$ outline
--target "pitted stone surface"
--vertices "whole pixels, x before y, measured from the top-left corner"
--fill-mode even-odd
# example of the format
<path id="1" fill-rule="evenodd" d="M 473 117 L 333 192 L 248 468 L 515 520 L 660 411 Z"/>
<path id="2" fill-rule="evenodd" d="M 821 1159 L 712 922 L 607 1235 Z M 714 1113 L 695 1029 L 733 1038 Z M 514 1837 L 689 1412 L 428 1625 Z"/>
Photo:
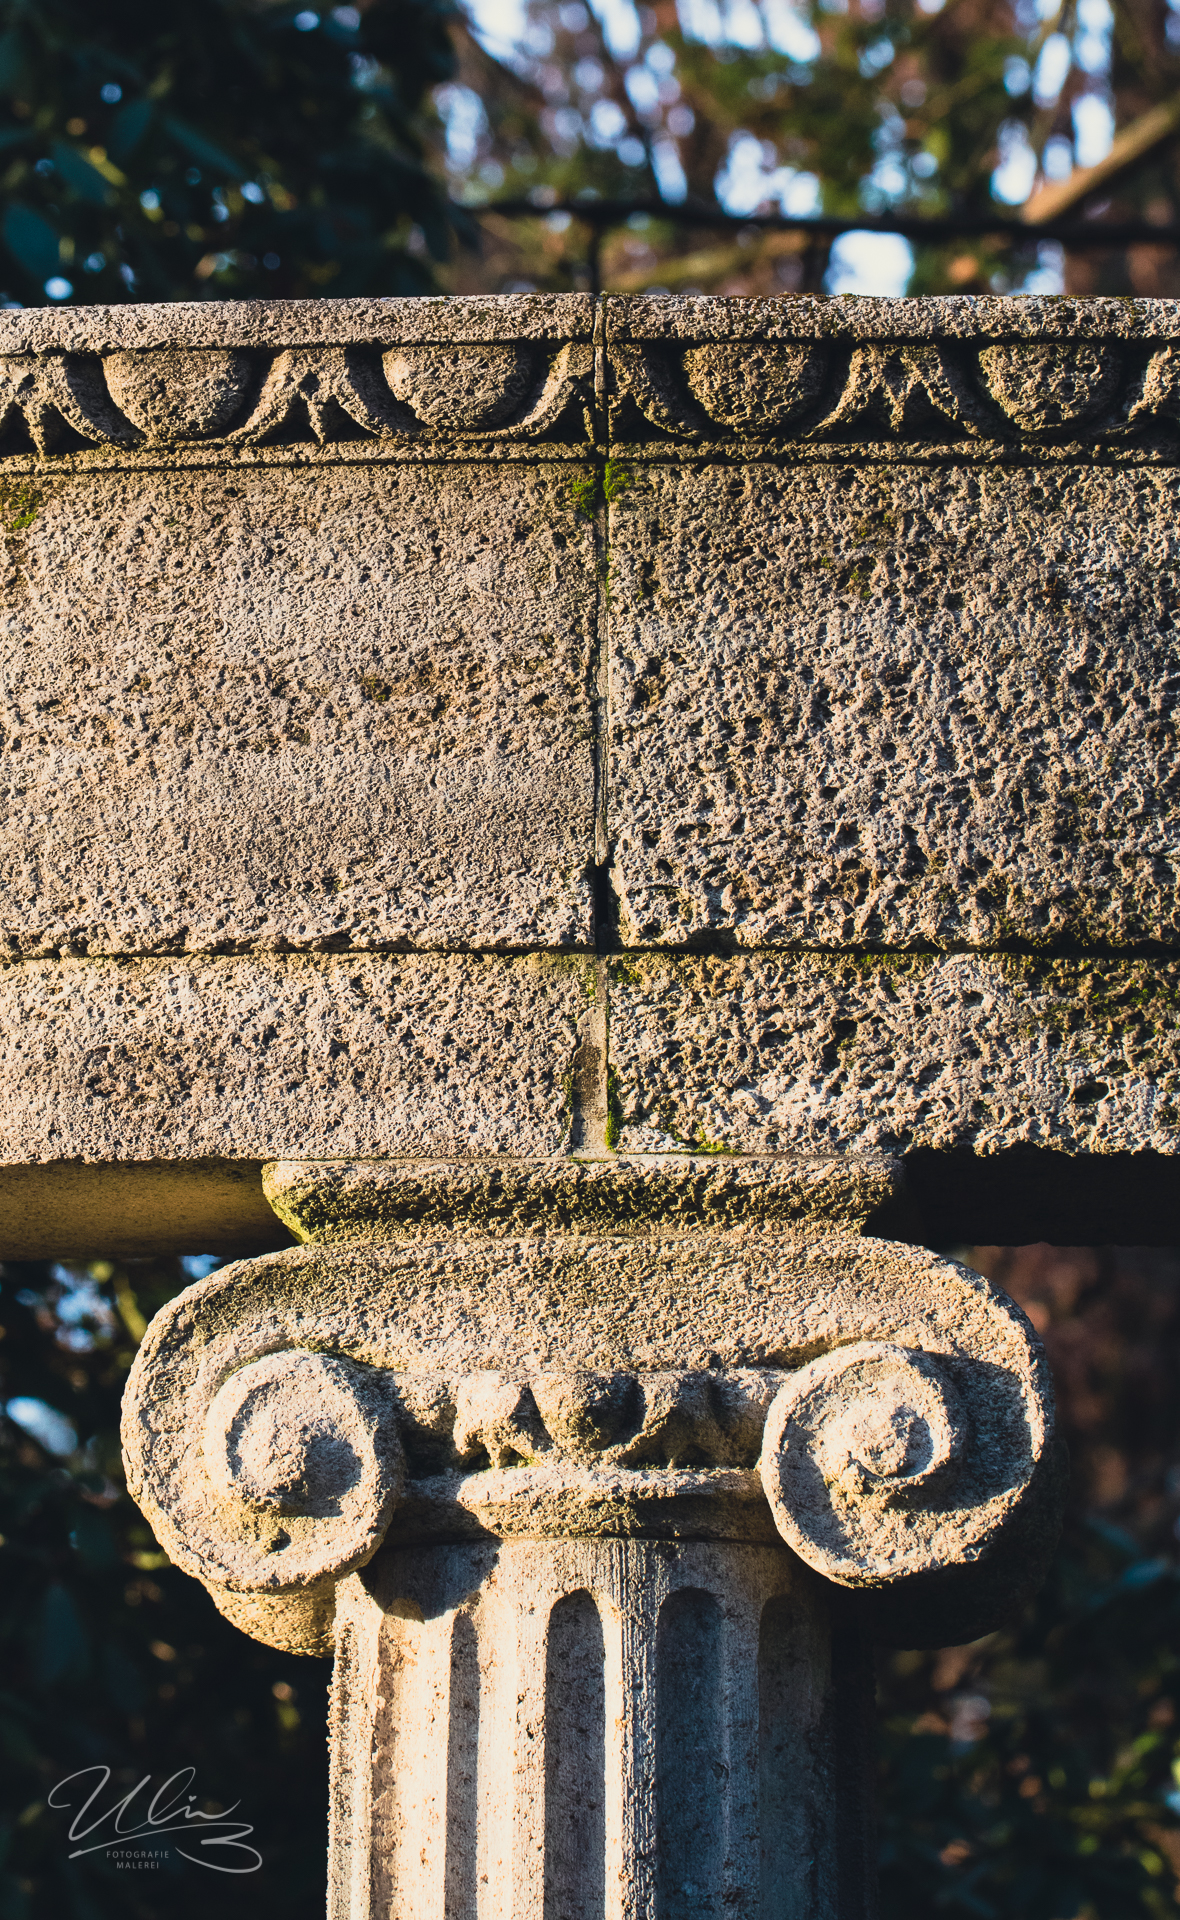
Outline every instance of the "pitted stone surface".
<path id="1" fill-rule="evenodd" d="M 211 437 L 227 429 L 250 391 L 252 368 L 250 355 L 242 350 L 196 352 L 174 349 L 153 354 L 115 353 L 105 357 L 102 368 L 112 400 L 147 440 L 166 444 L 176 439 Z"/>
<path id="2" fill-rule="evenodd" d="M 1034 1390 L 1013 1394 L 1011 1380 L 952 1356 L 911 1351 L 890 1342 L 866 1341 L 843 1347 L 802 1368 L 784 1383 L 768 1411 L 760 1472 L 779 1530 L 806 1563 L 841 1585 L 870 1588 L 975 1560 L 997 1536 L 1018 1506 L 1040 1458 L 1052 1404 Z"/>
<path id="3" fill-rule="evenodd" d="M 189 1511 L 195 1523 L 185 1540 L 189 1560 L 206 1577 L 244 1592 L 310 1587 L 365 1563 L 382 1537 L 404 1481 L 404 1458 L 385 1379 L 341 1357 L 290 1349 L 264 1356 L 233 1372 L 214 1395 L 206 1413 L 197 1469 L 188 1481 Z"/>
<path id="4" fill-rule="evenodd" d="M 833 1151 L 900 1153 L 917 1146 L 994 1153 L 1020 1142 L 1083 1154 L 1149 1149 L 1172 1154 L 1180 1144 L 1180 969 L 1173 961 L 1059 960 L 975 955 L 855 957 L 753 954 L 724 959 L 629 955 L 612 964 L 611 1035 L 624 1152 L 649 1152 L 695 1144 L 741 1153 Z"/>
<path id="5" fill-rule="evenodd" d="M 1180 578 L 1174 471 L 913 469 L 878 465 L 678 467 L 644 465 L 611 508 L 612 868 L 624 945 L 681 944 L 717 932 L 750 946 L 979 946 L 1052 940 L 1103 947 L 1178 941 L 1180 653 L 1173 628 Z"/>
<path id="6" fill-rule="evenodd" d="M 897 1153 L 915 1145 L 1175 1153 L 1180 1140 L 1169 962 L 1179 930 L 1175 475 L 1180 459 L 1180 321 L 1169 303 L 521 298 L 230 305 L 0 314 L 0 649 L 9 655 L 0 723 L 0 941 L 61 971 L 3 976 L 0 1075 L 16 1093 L 10 1160 L 585 1153 Z M 402 1098 L 393 1082 L 418 1032 L 395 1019 L 398 1067 L 380 1063 L 382 1012 L 337 1010 L 272 987 L 292 951 L 365 983 L 369 955 L 603 950 L 617 937 L 625 951 L 609 991 L 550 1022 L 544 1004 L 489 1029 L 481 1007 L 440 1031 L 422 998 L 426 1063 Z M 512 1090 L 490 1060 L 491 1031 L 522 1048 L 522 1122 L 506 1120 Z M 539 1184 L 518 1178 L 507 1207 L 522 1230 L 544 1217 Z M 1077 954 L 1018 979 L 997 951 Z M 749 950 L 740 1005 L 728 961 L 682 960 L 682 952 Z M 693 967 L 703 970 L 690 1034 L 673 1004 Z M 118 978 L 68 968 L 124 955 L 143 964 Z M 157 1011 L 200 974 L 193 1017 Z M 446 1223 L 446 1178 L 411 1230 Z M 551 1182 L 560 1218 L 602 1226 Z M 669 950 L 669 986 L 650 989 L 651 950 Z M 297 1082 L 309 1090 L 306 1139 L 292 1127 Z M 795 1230 L 824 1218 L 800 1191 Z"/>
<path id="7" fill-rule="evenodd" d="M 568 1078 L 593 980 L 592 963 L 575 958 L 406 955 L 265 955 L 244 958 L 30 961 L 0 966 L 0 1162 L 185 1160 L 201 1154 L 264 1161 L 297 1151 L 333 1155 L 558 1153 L 569 1131 Z M 501 1070 L 507 1053 L 514 1059 L 511 1079 Z"/>
<path id="8" fill-rule="evenodd" d="M 590 937 L 589 863 L 593 848 L 590 673 L 595 563 L 592 530 L 576 517 L 560 474 L 459 468 L 342 470 L 207 474 L 48 478 L 7 514 L 0 626 L 3 826 L 0 830 L 0 937 L 9 953 L 148 953 L 266 948 L 487 948 L 585 944 Z M 149 405 L 186 407 L 185 387 L 169 383 Z"/>
<path id="9" fill-rule="evenodd" d="M 263 1169 L 263 1187 L 269 1203 L 297 1240 L 321 1244 L 358 1239 L 434 1238 L 443 1233 L 601 1232 L 628 1233 L 747 1224 L 809 1238 L 862 1230 L 874 1212 L 899 1196 L 900 1166 L 885 1156 L 736 1158 L 724 1155 L 659 1154 L 639 1157 L 480 1160 L 476 1163 L 285 1161 Z"/>

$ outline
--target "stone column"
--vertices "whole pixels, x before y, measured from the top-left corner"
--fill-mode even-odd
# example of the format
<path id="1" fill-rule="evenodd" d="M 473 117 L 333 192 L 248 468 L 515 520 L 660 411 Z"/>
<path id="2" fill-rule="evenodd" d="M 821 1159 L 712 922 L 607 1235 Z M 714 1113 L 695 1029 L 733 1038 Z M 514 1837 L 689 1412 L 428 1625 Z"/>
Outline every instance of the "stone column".
<path id="1" fill-rule="evenodd" d="M 246 1631 L 292 1650 L 335 1650 L 330 1915 L 341 1920 L 669 1920 L 737 1911 L 762 1920 L 860 1920 L 872 1910 L 868 1738 L 872 1640 L 952 1642 L 985 1630 L 1037 1580 L 1055 1536 L 1059 1492 L 1044 1360 L 1020 1312 L 976 1274 L 913 1248 L 825 1230 L 823 1181 L 775 1160 L 735 1167 L 684 1158 L 518 1167 L 514 1184 L 433 1168 L 278 1165 L 267 1176 L 277 1210 L 320 1237 L 301 1249 L 231 1266 L 187 1292 L 153 1323 L 129 1384 L 124 1438 L 134 1491 L 166 1549 Z M 565 1221 L 564 1232 L 521 1232 L 535 1212 Z M 447 1236 L 421 1217 L 450 1202 Z"/>

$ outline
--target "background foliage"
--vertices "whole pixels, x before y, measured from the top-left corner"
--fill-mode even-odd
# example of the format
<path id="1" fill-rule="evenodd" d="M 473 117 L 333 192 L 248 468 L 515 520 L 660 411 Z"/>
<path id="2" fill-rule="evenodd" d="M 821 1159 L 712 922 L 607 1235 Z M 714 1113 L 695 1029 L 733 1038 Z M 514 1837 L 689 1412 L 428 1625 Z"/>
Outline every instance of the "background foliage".
<path id="1" fill-rule="evenodd" d="M 8 1416 L 0 1421 L 0 1791 L 0 1915 L 5 1920 L 196 1920 L 276 1909 L 297 1920 L 322 1913 L 327 1782 L 324 1749 L 328 1663 L 270 1653 L 228 1626 L 197 1583 L 170 1567 L 123 1490 L 116 1431 L 121 1388 L 146 1316 L 209 1262 L 105 1260 L 82 1267 L 7 1266 L 0 1275 L 0 1357 Z M 881 1677 L 881 1823 L 885 1920 L 932 1920 L 943 1914 L 1012 1920 L 1134 1920 L 1174 1912 L 1180 1876 L 1180 1568 L 1175 1529 L 1180 1502 L 1180 1255 L 1167 1250 L 963 1249 L 1018 1296 L 1046 1336 L 1075 1463 L 1070 1518 L 1051 1579 L 1036 1603 L 1014 1627 L 969 1647 L 885 1657 Z M 203 1806 L 239 1805 L 265 1861 L 259 1875 L 233 1880 L 173 1858 L 162 1871 L 133 1878 L 97 1857 L 68 1862 L 67 1816 L 46 1805 L 52 1786 L 78 1767 L 108 1764 L 122 1789 L 191 1764 Z"/>
<path id="2" fill-rule="evenodd" d="M 14 1920 L 206 1920 L 214 1910 L 232 1920 L 272 1910 L 295 1920 L 323 1914 L 327 1804 L 326 1697 L 331 1662 L 284 1656 L 252 1642 L 220 1617 L 199 1583 L 171 1567 L 125 1491 L 117 1435 L 122 1386 L 147 1317 L 189 1280 L 180 1260 L 66 1267 L 9 1264 L 0 1281 L 2 1389 L 10 1413 L 0 1423 L 0 1917 Z M 46 1805 L 54 1785 L 79 1768 L 107 1765 L 113 1770 L 105 1807 L 149 1774 L 153 1782 L 137 1807 L 177 1769 L 193 1766 L 200 1806 L 213 1811 L 237 1802 L 265 1862 L 260 1872 L 239 1877 L 190 1864 L 173 1852 L 160 1869 L 122 1870 L 100 1853 L 72 1863 L 66 1838 L 71 1816 Z M 15 1412 L 44 1436 L 40 1442 L 10 1416 Z"/>
<path id="3" fill-rule="evenodd" d="M 445 258 L 457 216 L 426 156 L 422 111 L 428 92 L 453 72 L 450 0 L 374 0 L 363 12 L 345 6 L 323 16 L 294 5 L 259 7 L 226 0 L 4 0 L 0 7 L 0 192 L 6 297 L 19 303 L 419 293 L 431 285 L 427 257 Z"/>
<path id="4" fill-rule="evenodd" d="M 652 205 L 609 233 L 600 268 L 609 289 L 724 292 L 1060 290 L 1180 294 L 1174 247 L 1149 245 L 1075 255 L 1006 240 L 910 246 L 888 235 L 829 243 L 806 235 L 676 224 L 660 214 L 689 202 L 744 217 L 759 213 L 1012 214 L 1036 186 L 1103 156 L 1115 131 L 1180 92 L 1180 12 L 1165 0 L 592 0 L 368 0 L 323 9 L 265 0 L 0 0 L 0 296 L 17 303 L 572 289 L 589 284 L 592 226 L 554 203 L 626 198 Z M 1175 222 L 1180 203 L 1175 140 L 1119 179 L 1091 211 Z M 507 199 L 536 207 L 534 217 L 471 216 L 469 207 Z"/>

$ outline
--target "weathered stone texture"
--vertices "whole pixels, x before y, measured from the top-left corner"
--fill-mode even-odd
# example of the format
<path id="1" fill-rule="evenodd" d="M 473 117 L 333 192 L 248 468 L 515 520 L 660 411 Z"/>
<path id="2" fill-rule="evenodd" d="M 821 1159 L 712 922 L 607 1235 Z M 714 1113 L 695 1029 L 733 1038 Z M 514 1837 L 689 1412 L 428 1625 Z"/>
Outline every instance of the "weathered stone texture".
<path id="1" fill-rule="evenodd" d="M 610 341 L 664 342 L 689 347 L 703 340 L 723 340 L 750 346 L 762 341 L 908 342 L 977 342 L 981 339 L 1063 343 L 1068 349 L 1093 337 L 1123 341 L 1166 339 L 1180 336 L 1180 302 L 1164 299 L 942 296 L 937 298 L 863 298 L 831 300 L 804 296 L 745 297 L 648 295 L 606 298 Z"/>
<path id="2" fill-rule="evenodd" d="M 0 312 L 0 354 L 141 352 L 172 348 L 263 350 L 302 345 L 364 346 L 382 340 L 417 344 L 501 341 L 508 330 L 513 338 L 557 342 L 592 338 L 596 300 L 589 294 L 537 295 L 525 299 L 481 296 L 188 302 L 168 304 L 132 304 L 107 307 L 15 309 Z M 1167 315 L 1173 303 L 1157 302 L 1149 304 Z"/>
<path id="3" fill-rule="evenodd" d="M 590 693 L 595 566 L 592 531 L 576 517 L 559 469 L 387 468 L 56 476 L 6 490 L 0 859 L 3 939 L 13 953 L 231 951 L 237 948 L 559 946 L 588 940 L 593 824 Z"/>
<path id="4" fill-rule="evenodd" d="M 580 1025 L 593 989 L 592 962 L 554 957 L 256 955 L 247 959 L 28 961 L 0 967 L 0 1162 L 188 1159 L 199 1154 L 261 1160 L 302 1155 L 454 1155 L 558 1152 L 568 1130 L 567 1088 Z"/>
<path id="5" fill-rule="evenodd" d="M 0 945 L 19 965 L 1 984 L 10 1164 L 611 1153 L 896 1154 L 916 1145 L 991 1153 L 1025 1142 L 1081 1153 L 1180 1149 L 1172 949 L 1180 936 L 1176 476 L 1180 468 L 1180 316 L 1174 303 L 532 298 L 272 304 L 0 314 L 0 796 Z M 481 1173 L 412 1182 L 433 1227 L 456 1206 L 529 1227 L 543 1210 L 601 1225 L 609 1182 Z M 590 951 L 617 936 L 625 953 L 590 1007 L 585 980 L 462 961 L 462 1016 L 407 955 Z M 659 1176 L 643 1172 L 615 1223 L 643 1219 Z M 813 1211 L 803 1180 L 788 1207 L 796 1231 L 834 1204 Z M 399 1209 L 396 1175 L 375 1213 L 384 1232 Z"/>
<path id="6" fill-rule="evenodd" d="M 400 1912 L 475 1912 L 477 1899 L 506 1920 L 737 1911 L 764 1920 L 828 1920 L 859 1911 L 852 1842 L 864 1818 L 848 1724 L 856 1725 L 859 1675 L 812 1575 L 784 1548 L 615 1540 L 519 1541 L 389 1551 L 342 1587 L 341 1644 L 331 1719 L 335 1818 L 329 1866 L 331 1920 Z M 397 1754 L 368 1791 L 372 1755 Z"/>
<path id="7" fill-rule="evenodd" d="M 442 1234 L 523 1233 L 538 1231 L 633 1233 L 750 1225 L 806 1238 L 863 1231 L 871 1215 L 897 1198 L 901 1166 L 882 1154 L 834 1158 L 700 1156 L 664 1153 L 640 1158 L 612 1156 L 591 1162 L 566 1157 L 539 1163 L 516 1159 L 484 1159 L 474 1162 L 278 1162 L 263 1168 L 262 1187 L 276 1214 L 300 1242 L 434 1238 Z"/>
<path id="8" fill-rule="evenodd" d="M 977 1274 L 922 1251 L 844 1234 L 813 1243 L 751 1227 L 632 1236 L 560 1234 L 308 1247 L 229 1267 L 190 1288 L 155 1319 L 133 1367 L 123 1413 L 129 1483 L 173 1560 L 215 1587 L 262 1594 L 307 1592 L 310 1619 L 323 1617 L 323 1581 L 365 1562 L 388 1524 L 390 1546 L 462 1539 L 573 1536 L 768 1542 L 777 1526 L 804 1560 L 843 1584 L 882 1591 L 884 1631 L 947 1639 L 952 1619 L 970 1637 L 1034 1575 L 1051 1545 L 1059 1494 L 1048 1371 L 1024 1315 Z M 906 1617 L 906 1582 L 934 1603 L 951 1573 L 949 1608 Z M 295 1615 L 265 1616 L 253 1630 L 275 1637 L 291 1630 Z M 801 1432 L 799 1461 L 786 1460 L 792 1422 Z M 403 1451 L 408 1474 L 402 1499 L 392 1504 Z M 988 1564 L 960 1591 L 958 1577 L 982 1560 Z M 876 1554 L 874 1534 L 890 1535 L 890 1555 Z M 848 1373 L 846 1403 L 830 1383 Z"/>
<path id="9" fill-rule="evenodd" d="M 1122 946 L 1180 936 L 1180 770 L 1175 749 L 1180 662 L 1175 626 L 1180 574 L 1174 471 L 824 465 L 650 466 L 611 507 L 612 868 L 625 944 L 676 944 L 721 931 L 743 944 L 990 946 L 1011 940 Z"/>
<path id="10" fill-rule="evenodd" d="M 630 956 L 612 962 L 611 1042 L 623 1152 L 666 1151 L 685 1146 L 743 1153 L 969 1147 L 986 1154 L 1023 1142 L 1083 1154 L 1148 1149 L 1175 1154 L 1180 1140 L 1180 967 L 1167 961 L 1057 960 L 978 955 L 829 957 L 760 954 L 729 958 Z"/>

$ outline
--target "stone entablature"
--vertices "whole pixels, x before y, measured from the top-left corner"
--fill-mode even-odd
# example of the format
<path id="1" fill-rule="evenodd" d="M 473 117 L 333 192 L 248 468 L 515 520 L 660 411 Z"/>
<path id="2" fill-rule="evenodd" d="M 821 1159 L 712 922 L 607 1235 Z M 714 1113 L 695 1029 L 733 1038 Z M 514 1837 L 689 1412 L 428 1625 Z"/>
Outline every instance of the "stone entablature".
<path id="1" fill-rule="evenodd" d="M 81 310 L 0 314 L 3 822 L 0 832 L 0 1160 L 25 1172 L 8 1230 L 49 1212 L 87 1229 L 86 1165 L 123 1167 L 130 1249 L 182 1242 L 146 1223 L 170 1178 L 172 1212 L 227 1249 L 265 1242 L 267 1221 L 234 1172 L 288 1157 L 541 1158 L 573 1149 L 827 1156 L 1036 1148 L 1106 1157 L 1180 1146 L 1180 777 L 1176 738 L 1180 321 L 1171 302 L 604 299 L 582 296 Z"/>

